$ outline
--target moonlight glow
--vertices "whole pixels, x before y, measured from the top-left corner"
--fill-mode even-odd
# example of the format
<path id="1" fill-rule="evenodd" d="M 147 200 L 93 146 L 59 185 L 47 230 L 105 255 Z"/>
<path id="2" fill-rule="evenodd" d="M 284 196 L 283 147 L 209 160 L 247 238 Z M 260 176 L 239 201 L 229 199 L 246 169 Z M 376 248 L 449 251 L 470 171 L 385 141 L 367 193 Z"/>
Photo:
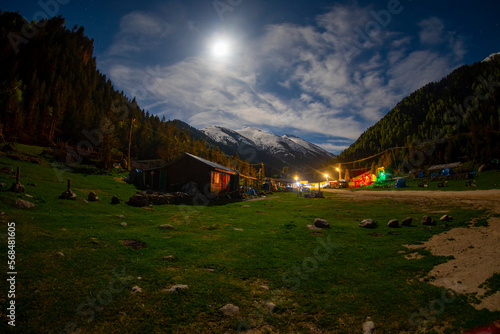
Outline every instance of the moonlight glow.
<path id="1" fill-rule="evenodd" d="M 217 57 L 225 57 L 229 55 L 230 51 L 230 46 L 228 42 L 223 40 L 219 40 L 214 43 L 212 47 L 212 54 Z"/>

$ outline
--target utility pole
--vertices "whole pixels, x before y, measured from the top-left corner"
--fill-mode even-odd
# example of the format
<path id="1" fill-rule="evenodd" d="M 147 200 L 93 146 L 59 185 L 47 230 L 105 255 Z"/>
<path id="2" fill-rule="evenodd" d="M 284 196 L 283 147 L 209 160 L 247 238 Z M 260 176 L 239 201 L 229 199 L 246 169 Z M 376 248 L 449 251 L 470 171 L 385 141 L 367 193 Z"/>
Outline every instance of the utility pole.
<path id="1" fill-rule="evenodd" d="M 133 126 L 135 122 L 135 118 L 132 118 L 131 122 L 129 138 L 128 156 L 127 166 L 129 171 L 131 170 L 131 141 Z"/>

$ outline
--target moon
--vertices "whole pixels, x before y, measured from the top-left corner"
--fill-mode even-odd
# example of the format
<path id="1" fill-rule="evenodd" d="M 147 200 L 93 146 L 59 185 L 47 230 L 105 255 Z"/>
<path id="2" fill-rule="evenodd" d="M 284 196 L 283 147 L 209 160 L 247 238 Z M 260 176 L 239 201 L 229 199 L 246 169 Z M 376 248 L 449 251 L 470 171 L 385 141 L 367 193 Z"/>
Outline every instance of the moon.
<path id="1" fill-rule="evenodd" d="M 224 40 L 219 40 L 214 43 L 212 47 L 212 54 L 217 57 L 222 58 L 228 56 L 230 53 L 230 46 L 228 42 Z"/>

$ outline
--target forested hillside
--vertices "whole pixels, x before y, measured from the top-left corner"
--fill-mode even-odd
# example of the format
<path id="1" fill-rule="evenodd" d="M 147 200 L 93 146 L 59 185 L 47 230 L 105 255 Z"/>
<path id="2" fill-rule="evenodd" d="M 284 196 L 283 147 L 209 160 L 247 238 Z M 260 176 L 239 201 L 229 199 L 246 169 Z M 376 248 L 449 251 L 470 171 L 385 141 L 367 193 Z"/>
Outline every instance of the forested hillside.
<path id="1" fill-rule="evenodd" d="M 131 153 L 132 159 L 152 159 L 161 158 L 169 161 L 186 151 L 225 165 L 229 165 L 229 160 L 217 147 L 207 144 L 203 139 L 194 139 L 185 131 L 172 122 L 146 112 L 137 105 L 136 101 L 115 90 L 110 80 L 96 69 L 96 60 L 93 56 L 93 40 L 85 36 L 83 27 L 65 28 L 65 20 L 61 16 L 39 22 L 26 22 L 18 13 L 2 12 L 0 16 L 0 141 L 17 141 L 21 143 L 54 146 L 73 152 L 79 149 L 80 156 L 86 157 L 84 151 L 90 148 L 99 154 L 98 159 L 102 166 L 109 167 L 112 161 L 127 155 L 128 151 L 130 131 L 132 125 L 132 138 Z M 256 173 L 246 166 L 246 173 Z"/>
<path id="2" fill-rule="evenodd" d="M 468 160 L 480 163 L 500 156 L 500 134 L 499 130 L 500 100 L 500 57 L 496 56 L 491 60 L 460 67 L 438 82 L 430 83 L 402 100 L 382 119 L 363 133 L 357 141 L 339 155 L 335 162 L 347 162 L 365 158 L 394 147 L 404 147 L 400 149 L 389 150 L 377 158 L 380 165 L 391 165 L 395 168 L 401 168 L 405 165 L 405 169 L 418 168 L 429 164 Z M 370 166 L 374 161 L 369 159 L 363 162 L 359 162 L 358 166 Z"/>

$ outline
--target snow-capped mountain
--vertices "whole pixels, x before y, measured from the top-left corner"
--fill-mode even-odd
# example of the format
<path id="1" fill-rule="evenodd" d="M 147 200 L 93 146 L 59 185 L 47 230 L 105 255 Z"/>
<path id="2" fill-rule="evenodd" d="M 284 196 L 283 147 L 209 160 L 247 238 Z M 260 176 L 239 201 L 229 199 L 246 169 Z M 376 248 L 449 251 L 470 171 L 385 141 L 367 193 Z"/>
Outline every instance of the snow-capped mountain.
<path id="1" fill-rule="evenodd" d="M 500 52 L 498 53 L 494 53 L 490 55 L 481 62 L 486 62 L 491 61 L 495 58 L 500 56 Z"/>
<path id="2" fill-rule="evenodd" d="M 252 148 L 254 148 L 256 152 L 261 158 L 265 155 L 269 156 L 269 159 L 278 160 L 281 165 L 301 166 L 314 166 L 319 165 L 333 158 L 334 155 L 315 145 L 301 138 L 290 135 L 279 136 L 256 128 L 248 127 L 236 131 L 222 127 L 216 126 L 211 126 L 200 130 L 202 132 L 212 140 L 225 146 Z"/>

